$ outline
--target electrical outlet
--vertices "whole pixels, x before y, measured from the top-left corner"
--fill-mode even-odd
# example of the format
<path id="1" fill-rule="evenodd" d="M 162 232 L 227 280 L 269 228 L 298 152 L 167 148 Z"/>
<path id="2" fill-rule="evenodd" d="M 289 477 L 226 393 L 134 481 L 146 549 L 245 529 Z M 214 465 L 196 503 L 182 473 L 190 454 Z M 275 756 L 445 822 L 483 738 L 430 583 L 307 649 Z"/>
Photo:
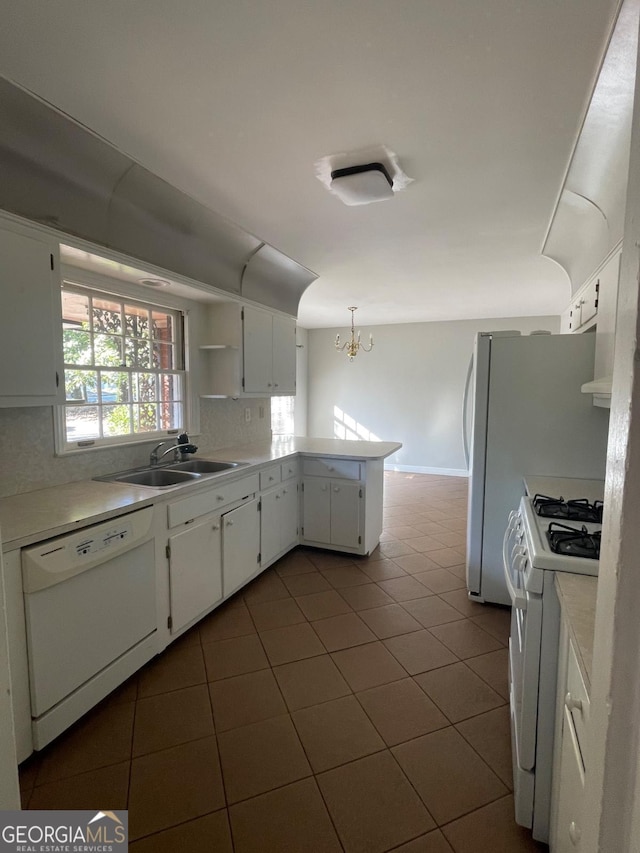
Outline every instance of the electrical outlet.
<path id="1" fill-rule="evenodd" d="M 245 421 L 248 424 L 251 420 L 251 410 L 248 406 L 244 411 Z"/>

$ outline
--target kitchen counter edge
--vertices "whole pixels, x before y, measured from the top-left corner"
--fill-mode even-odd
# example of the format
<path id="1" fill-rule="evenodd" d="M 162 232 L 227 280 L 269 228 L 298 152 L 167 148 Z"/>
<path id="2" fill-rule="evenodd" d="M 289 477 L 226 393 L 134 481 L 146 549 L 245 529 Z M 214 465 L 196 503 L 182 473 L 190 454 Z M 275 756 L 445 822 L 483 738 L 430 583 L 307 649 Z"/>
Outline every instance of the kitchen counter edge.
<path id="1" fill-rule="evenodd" d="M 403 446 L 398 442 L 382 442 L 296 437 L 275 437 L 272 441 L 222 448 L 197 457 L 203 459 L 231 460 L 247 464 L 215 478 L 207 478 L 191 483 L 166 489 L 156 489 L 117 483 L 81 480 L 0 498 L 0 528 L 2 535 L 4 552 L 12 551 L 46 539 L 55 537 L 129 512 L 196 492 L 221 482 L 231 482 L 276 462 L 297 456 L 322 456 L 338 458 L 344 457 L 364 461 L 387 458 Z"/>
<path id="2" fill-rule="evenodd" d="M 569 633 L 576 653 L 578 664 L 588 692 L 590 688 L 592 665 L 598 578 L 594 577 L 563 572 L 555 572 L 555 586 L 557 591 L 563 618 L 566 622 L 569 629 Z"/>

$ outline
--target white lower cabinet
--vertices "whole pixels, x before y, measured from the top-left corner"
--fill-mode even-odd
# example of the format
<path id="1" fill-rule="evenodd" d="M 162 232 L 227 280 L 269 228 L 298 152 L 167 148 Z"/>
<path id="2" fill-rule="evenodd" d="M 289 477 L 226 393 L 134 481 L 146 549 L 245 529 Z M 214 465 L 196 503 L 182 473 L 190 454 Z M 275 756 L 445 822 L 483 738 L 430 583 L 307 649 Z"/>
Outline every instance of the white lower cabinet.
<path id="1" fill-rule="evenodd" d="M 255 474 L 227 483 L 219 484 L 168 504 L 166 519 L 168 534 L 166 552 L 169 568 L 169 629 L 172 636 L 177 635 L 209 611 L 256 573 L 259 550 L 259 525 L 256 494 L 259 483 L 259 476 Z"/>
<path id="2" fill-rule="evenodd" d="M 319 477 L 303 479 L 303 539 L 309 543 L 357 549 L 361 544 L 360 521 L 363 492 L 360 484 L 341 480 L 333 480 Z"/>
<path id="3" fill-rule="evenodd" d="M 589 712 L 589 699 L 566 624 L 562 621 L 559 650 L 557 706 L 554 752 L 550 845 L 550 853 L 578 853 L 582 849 L 582 837 L 585 773 L 584 751 L 586 743 Z"/>
<path id="4" fill-rule="evenodd" d="M 574 853 L 581 850 L 581 837 L 582 811 L 584 792 L 584 771 L 575 731 L 570 721 L 570 714 L 565 710 L 564 729 L 560 749 L 560 777 L 559 784 L 560 794 L 557 806 L 557 821 L 551 847 L 552 853 Z"/>
<path id="5" fill-rule="evenodd" d="M 260 570 L 260 519 L 257 497 L 222 515 L 223 583 L 223 594 L 225 598 L 241 587 Z"/>
<path id="6" fill-rule="evenodd" d="M 170 604 L 171 609 L 170 632 L 175 634 L 222 599 L 222 590 L 221 514 L 212 514 L 191 523 L 185 523 L 183 529 L 169 537 L 168 555 L 169 559 L 170 593 Z"/>
<path id="7" fill-rule="evenodd" d="M 298 487 L 296 482 L 289 482 L 281 485 L 262 494 L 260 499 L 261 503 L 261 565 L 265 567 L 281 555 L 296 545 L 298 541 Z"/>
<path id="8" fill-rule="evenodd" d="M 368 460 L 322 457 L 304 457 L 303 462 L 301 543 L 308 545 L 360 554 L 369 554 L 377 547 L 382 528 L 383 484 L 383 460 Z"/>

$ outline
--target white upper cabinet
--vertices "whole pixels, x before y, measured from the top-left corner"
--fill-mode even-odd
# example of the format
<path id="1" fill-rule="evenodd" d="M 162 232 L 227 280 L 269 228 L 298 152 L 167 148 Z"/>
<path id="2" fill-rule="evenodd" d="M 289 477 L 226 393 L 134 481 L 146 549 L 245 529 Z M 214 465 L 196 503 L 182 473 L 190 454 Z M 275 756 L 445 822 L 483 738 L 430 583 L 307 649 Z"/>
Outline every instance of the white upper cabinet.
<path id="1" fill-rule="evenodd" d="M 272 363 L 273 367 L 273 385 L 275 394 L 295 394 L 296 388 L 296 324 L 293 318 L 273 315 L 273 333 L 272 337 L 273 351 Z"/>
<path id="2" fill-rule="evenodd" d="M 201 344 L 200 349 L 203 354 L 201 397 L 247 397 L 295 394 L 296 370 L 295 318 L 278 315 L 266 310 L 236 303 L 223 303 L 210 308 L 209 338 Z"/>
<path id="3" fill-rule="evenodd" d="M 244 391 L 248 394 L 295 394 L 296 355 L 295 340 L 295 319 L 281 316 L 247 305 L 243 310 Z"/>
<path id="4" fill-rule="evenodd" d="M 3 310 L 0 315 L 0 407 L 13 407 L 50 405 L 63 402 L 62 345 L 60 294 L 58 274 L 58 244 L 35 230 L 31 232 L 24 229 L 11 230 L 0 224 L 0 290 L 3 300 Z"/>
<path id="5" fill-rule="evenodd" d="M 593 282 L 596 282 L 596 300 L 595 330 L 596 338 L 594 374 L 594 380 L 582 386 L 582 392 L 593 394 L 594 405 L 608 408 L 610 406 L 615 344 L 615 331 L 621 251 L 620 249 L 609 256 L 596 275 L 588 284 L 593 290 Z"/>
<path id="6" fill-rule="evenodd" d="M 273 393 L 273 316 L 268 312 L 246 306 L 243 310 L 243 345 L 244 367 L 244 392 L 249 393 L 260 393 L 269 394 Z"/>
<path id="7" fill-rule="evenodd" d="M 608 261 L 602 269 L 599 276 L 600 281 L 596 346 L 594 378 L 599 379 L 607 378 L 611 379 L 613 374 L 616 316 L 621 252 L 617 252 Z"/>

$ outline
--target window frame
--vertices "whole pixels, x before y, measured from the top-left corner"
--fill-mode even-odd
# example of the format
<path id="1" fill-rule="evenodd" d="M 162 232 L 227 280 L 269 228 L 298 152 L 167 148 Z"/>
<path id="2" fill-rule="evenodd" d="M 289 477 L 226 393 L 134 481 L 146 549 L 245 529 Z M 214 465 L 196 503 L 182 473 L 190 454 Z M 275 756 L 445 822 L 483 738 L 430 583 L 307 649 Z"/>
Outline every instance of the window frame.
<path id="1" fill-rule="evenodd" d="M 173 344 L 179 365 L 165 371 L 161 369 L 123 366 L 119 372 L 138 373 L 179 376 L 181 385 L 181 401 L 177 401 L 182 408 L 181 425 L 167 430 L 155 430 L 138 433 L 132 432 L 110 436 L 89 437 L 72 441 L 68 439 L 66 428 L 66 410 L 74 404 L 66 400 L 65 375 L 63 371 L 63 391 L 66 401 L 54 407 L 54 430 L 56 455 L 66 455 L 108 448 L 131 446 L 157 441 L 190 430 L 191 410 L 186 340 L 188 311 L 157 299 L 148 299 L 146 293 L 141 294 L 134 288 L 123 287 L 113 288 L 99 282 L 83 281 L 76 275 L 70 276 L 63 273 L 59 290 L 60 300 L 64 291 L 87 295 L 96 298 L 165 313 L 173 317 L 175 334 Z M 60 344 L 63 348 L 64 319 L 60 326 Z M 91 365 L 88 369 L 100 370 L 100 366 Z M 69 369 L 65 362 L 63 370 Z"/>

